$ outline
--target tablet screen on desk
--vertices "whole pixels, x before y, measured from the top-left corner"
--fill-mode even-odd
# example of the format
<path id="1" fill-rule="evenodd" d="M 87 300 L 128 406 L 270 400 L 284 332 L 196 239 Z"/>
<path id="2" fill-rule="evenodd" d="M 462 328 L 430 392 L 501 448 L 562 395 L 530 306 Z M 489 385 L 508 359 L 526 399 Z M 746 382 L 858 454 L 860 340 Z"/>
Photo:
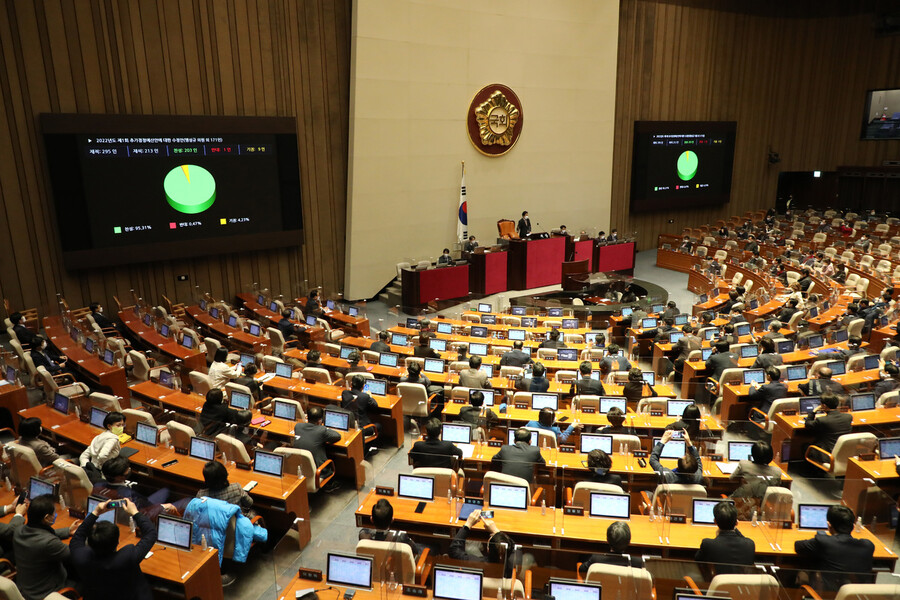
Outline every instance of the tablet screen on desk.
<path id="1" fill-rule="evenodd" d="M 327 557 L 326 580 L 329 585 L 336 586 L 347 586 L 362 589 L 372 589 L 373 558 L 368 557 L 354 556 L 332 553 L 328 553 Z"/>
<path id="2" fill-rule="evenodd" d="M 703 348 L 701 351 L 701 360 L 705 361 L 709 359 L 709 358 L 712 354 L 713 350 L 713 348 Z M 709 337 L 706 339 L 710 339 Z"/>
<path id="3" fill-rule="evenodd" d="M 189 349 L 193 349 L 193 337 L 186 335 L 181 339 L 181 344 L 184 348 Z M 251 324 L 251 334 L 253 327 Z"/>
<path id="4" fill-rule="evenodd" d="M 727 502 L 734 505 L 734 502 L 730 500 L 693 498 L 692 523 L 699 524 L 711 525 L 715 524 L 714 515 L 714 507 L 720 502 Z"/>
<path id="5" fill-rule="evenodd" d="M 108 411 L 95 407 L 91 407 L 90 424 L 101 429 L 105 429 L 103 422 L 108 413 Z"/>
<path id="6" fill-rule="evenodd" d="M 483 582 L 483 572 L 479 571 L 435 566 L 434 571 L 434 588 L 433 597 L 437 600 L 482 600 L 483 596 L 482 586 Z"/>
<path id="7" fill-rule="evenodd" d="M 480 326 L 472 326 L 470 330 L 470 336 L 474 337 L 483 338 L 487 337 L 488 331 L 486 327 Z"/>
<path id="8" fill-rule="evenodd" d="M 529 488 L 525 486 L 521 486 L 493 483 L 491 483 L 489 493 L 489 503 L 492 507 L 522 510 L 526 510 L 528 506 L 529 492 Z"/>
<path id="9" fill-rule="evenodd" d="M 442 426 L 441 440 L 457 443 L 468 444 L 472 443 L 472 427 L 466 424 L 458 424 L 444 423 Z"/>
<path id="10" fill-rule="evenodd" d="M 157 427 L 143 422 L 138 422 L 136 425 L 136 430 L 135 439 L 143 443 L 153 446 L 157 446 L 158 431 L 159 431 Z"/>
<path id="11" fill-rule="evenodd" d="M 788 381 L 793 381 L 802 380 L 807 378 L 807 369 L 805 365 L 792 365 L 787 367 L 787 377 Z"/>
<path id="12" fill-rule="evenodd" d="M 412 329 L 420 329 L 420 325 L 418 320 L 414 317 L 408 317 L 406 321 L 406 327 Z"/>
<path id="13" fill-rule="evenodd" d="M 393 345 L 406 346 L 408 342 L 408 338 L 405 334 L 393 333 L 391 337 L 391 344 Z"/>
<path id="14" fill-rule="evenodd" d="M 578 329 L 578 319 L 571 319 L 567 318 L 562 320 L 561 329 Z"/>
<path id="15" fill-rule="evenodd" d="M 600 399 L 599 412 L 606 415 L 612 407 L 618 407 L 624 413 L 626 412 L 627 400 L 623 397 L 601 397 Z"/>
<path id="16" fill-rule="evenodd" d="M 529 444 L 532 446 L 538 446 L 538 440 L 539 436 L 538 432 L 530 429 L 530 437 Z M 516 429 L 514 428 L 510 428 L 508 431 L 508 444 L 512 446 L 515 442 L 514 436 Z"/>
<path id="17" fill-rule="evenodd" d="M 397 367 L 398 363 L 399 355 L 395 353 L 380 353 L 378 362 L 379 366 L 393 367 Z"/>
<path id="18" fill-rule="evenodd" d="M 287 363 L 276 363 L 275 368 L 275 375 L 279 377 L 290 379 L 292 376 L 292 368 L 291 364 Z"/>
<path id="19" fill-rule="evenodd" d="M 831 505 L 812 504 L 799 504 L 798 521 L 798 527 L 802 529 L 828 530 L 827 513 Z"/>
<path id="20" fill-rule="evenodd" d="M 688 314 L 680 314 L 675 316 L 674 321 L 675 326 L 681 326 L 689 323 L 690 318 Z"/>
<path id="21" fill-rule="evenodd" d="M 782 340 L 777 343 L 777 353 L 782 354 L 789 353 L 794 351 L 795 343 L 791 340 Z"/>
<path id="22" fill-rule="evenodd" d="M 508 339 L 515 341 L 525 341 L 525 331 L 522 329 L 509 329 L 508 332 Z"/>
<path id="23" fill-rule="evenodd" d="M 489 378 L 492 378 L 494 369 L 493 365 L 487 364 L 483 364 L 479 367 L 479 371 L 485 375 Z"/>
<path id="24" fill-rule="evenodd" d="M 316 326 L 317 324 L 317 320 L 316 316 L 312 315 L 307 315 L 306 318 L 306 324 L 309 326 Z"/>
<path id="25" fill-rule="evenodd" d="M 683 332 L 674 332 L 669 334 L 669 343 L 676 343 L 685 336 Z"/>
<path id="26" fill-rule="evenodd" d="M 429 347 L 434 350 L 438 352 L 442 352 L 446 351 L 447 347 L 447 341 L 443 339 L 431 338 L 429 341 Z"/>
<path id="27" fill-rule="evenodd" d="M 215 455 L 215 441 L 197 437 L 191 437 L 189 456 L 208 461 L 213 460 Z"/>
<path id="28" fill-rule="evenodd" d="M 86 338 L 84 344 L 84 348 L 87 353 L 92 354 L 94 350 L 94 340 L 90 338 Z"/>
<path id="29" fill-rule="evenodd" d="M 586 454 L 595 449 L 599 449 L 608 454 L 612 453 L 612 435 L 594 434 L 581 434 L 580 449 L 581 453 Z"/>
<path id="30" fill-rule="evenodd" d="M 164 545 L 187 551 L 191 551 L 191 545 L 193 522 L 166 515 L 160 514 L 158 518 L 157 531 L 158 535 L 157 542 Z"/>
<path id="31" fill-rule="evenodd" d="M 549 579 L 549 595 L 560 600 L 601 600 L 601 585 L 596 583 L 582 583 L 577 581 Z"/>
<path id="32" fill-rule="evenodd" d="M 758 356 L 758 347 L 753 345 L 749 345 L 745 346 L 742 346 L 740 354 L 741 358 L 749 358 Z"/>
<path id="33" fill-rule="evenodd" d="M 469 398 L 471 399 L 472 394 L 477 391 L 482 393 L 484 397 L 483 402 L 483 407 L 489 407 L 494 405 L 494 391 L 489 389 L 477 389 L 473 388 L 469 390 Z"/>
<path id="34" fill-rule="evenodd" d="M 209 314 L 211 318 L 215 319 L 219 319 L 220 313 L 219 309 L 217 307 L 213 307 L 209 309 Z"/>
<path id="35" fill-rule="evenodd" d="M 496 316 L 491 314 L 486 314 L 481 316 L 481 324 L 494 325 L 496 324 Z"/>
<path id="36" fill-rule="evenodd" d="M 478 303 L 478 312 L 486 313 L 490 313 L 492 309 L 492 307 L 490 303 Z"/>
<path id="37" fill-rule="evenodd" d="M 718 330 L 714 328 L 710 328 L 712 329 L 707 329 L 704 333 L 704 339 L 708 341 L 713 339 L 718 334 Z"/>
<path id="38" fill-rule="evenodd" d="M 424 362 L 424 371 L 431 373 L 444 373 L 444 360 L 440 359 L 430 359 L 426 358 Z"/>
<path id="39" fill-rule="evenodd" d="M 115 356 L 113 351 L 109 349 L 105 349 L 102 361 L 111 366 L 115 364 Z"/>
<path id="40" fill-rule="evenodd" d="M 347 360 L 352 352 L 356 349 L 350 346 L 349 346 L 340 346 L 339 357 L 342 359 Z"/>
<path id="41" fill-rule="evenodd" d="M 622 308 L 621 313 L 622 317 L 630 317 L 633 313 L 633 309 L 629 307 L 625 307 L 627 308 Z"/>
<path id="42" fill-rule="evenodd" d="M 642 378 L 644 382 L 652 386 L 655 385 L 655 373 L 651 371 L 642 371 Z"/>
<path id="43" fill-rule="evenodd" d="M 40 496 L 47 495 L 55 496 L 55 486 L 51 483 L 45 481 L 36 477 L 31 477 L 29 481 L 28 499 L 32 500 Z"/>
<path id="44" fill-rule="evenodd" d="M 152 320 L 151 315 L 147 314 L 146 313 L 143 317 L 143 322 L 145 326 L 150 327 L 152 322 Z"/>
<path id="45" fill-rule="evenodd" d="M 808 343 L 808 349 L 815 349 L 824 346 L 824 337 L 821 335 L 815 335 L 807 337 Z"/>
<path id="46" fill-rule="evenodd" d="M 855 411 L 874 410 L 876 401 L 874 393 L 861 393 L 851 395 L 851 410 Z"/>
<path id="47" fill-rule="evenodd" d="M 367 393 L 373 396 L 377 395 L 380 396 L 385 396 L 387 389 L 387 380 L 371 379 L 366 379 L 363 390 Z"/>
<path id="48" fill-rule="evenodd" d="M 526 315 L 526 307 L 516 306 L 515 306 L 511 308 L 511 314 L 517 316 L 522 316 Z"/>
<path id="49" fill-rule="evenodd" d="M 812 307 L 808 310 L 807 317 L 808 318 L 814 318 L 818 316 L 818 308 L 816 307 Z"/>
<path id="50" fill-rule="evenodd" d="M 232 390 L 230 393 L 230 404 L 232 408 L 243 410 L 248 410 L 250 405 L 250 395 L 240 391 Z"/>
<path id="51" fill-rule="evenodd" d="M 168 325 L 166 324 L 161 324 L 159 332 L 162 337 L 164 337 L 168 338 L 170 334 L 170 329 Z"/>
<path id="52" fill-rule="evenodd" d="M 652 313 L 656 313 L 658 314 L 664 312 L 665 308 L 665 304 L 652 304 L 650 312 Z"/>
<path id="53" fill-rule="evenodd" d="M 487 353 L 487 345 L 482 343 L 469 343 L 469 354 L 477 356 L 485 356 Z"/>
<path id="54" fill-rule="evenodd" d="M 532 410 L 540 410 L 544 408 L 550 408 L 555 411 L 558 410 L 558 398 L 557 394 L 533 393 L 532 396 Z"/>
<path id="55" fill-rule="evenodd" d="M 291 402 L 287 402 L 275 399 L 273 402 L 273 416 L 284 419 L 290 420 L 292 421 L 296 419 L 296 405 Z"/>
<path id="56" fill-rule="evenodd" d="M 826 367 L 832 369 L 832 376 L 842 375 L 846 373 L 846 365 L 843 361 L 837 360 L 832 361 L 828 361 L 825 366 Z"/>
<path id="57" fill-rule="evenodd" d="M 233 315 L 230 315 L 227 322 L 228 326 L 233 328 L 237 327 L 238 321 L 237 316 Z"/>
<path id="58" fill-rule="evenodd" d="M 876 369 L 880 367 L 880 359 L 879 355 L 868 355 L 864 357 L 864 369 L 869 370 Z"/>
<path id="59" fill-rule="evenodd" d="M 557 349 L 557 360 L 562 361 L 578 361 L 578 349 Z"/>
<path id="60" fill-rule="evenodd" d="M 254 456 L 253 471 L 279 477 L 282 475 L 283 461 L 283 455 L 257 450 Z"/>
<path id="61" fill-rule="evenodd" d="M 359 315 L 359 311 L 358 307 L 353 306 L 349 306 L 347 311 L 348 315 L 352 317 L 356 317 Z"/>
<path id="62" fill-rule="evenodd" d="M 750 310 L 754 310 L 758 308 L 759 306 L 759 301 L 756 299 L 754 299 L 750 301 Z"/>
<path id="63" fill-rule="evenodd" d="M 68 414 L 69 404 L 69 398 L 63 394 L 57 393 L 54 396 L 53 408 L 64 415 Z"/>
<path id="64" fill-rule="evenodd" d="M 816 409 L 820 404 L 820 397 L 807 397 L 799 399 L 799 412 L 802 414 L 806 414 Z"/>
<path id="65" fill-rule="evenodd" d="M 842 330 L 835 331 L 833 335 L 833 342 L 838 343 L 849 340 L 849 333 L 847 329 L 840 329 Z"/>
<path id="66" fill-rule="evenodd" d="M 349 414 L 347 413 L 325 409 L 324 414 L 324 425 L 330 428 L 343 431 L 349 431 Z"/>
<path id="67" fill-rule="evenodd" d="M 563 316 L 563 312 L 562 308 L 549 308 L 547 314 L 550 317 L 561 317 Z"/>
<path id="68" fill-rule="evenodd" d="M 630 494 L 598 493 L 593 491 L 590 495 L 590 516 L 597 517 L 628 520 L 630 516 Z"/>
<path id="69" fill-rule="evenodd" d="M 735 332 L 739 337 L 749 335 L 751 327 L 749 323 L 742 323 L 737 326 Z"/>
<path id="70" fill-rule="evenodd" d="M 681 417 L 686 407 L 687 407 L 695 403 L 691 400 L 667 400 L 667 416 L 674 417 Z"/>
<path id="71" fill-rule="evenodd" d="M 15 367 L 7 365 L 5 375 L 7 381 L 13 385 L 16 381 L 17 375 Z"/>
<path id="72" fill-rule="evenodd" d="M 434 499 L 434 478 L 422 476 L 400 474 L 398 477 L 398 496 L 400 497 L 431 501 Z"/>
<path id="73" fill-rule="evenodd" d="M 249 334 L 253 336 L 259 336 L 260 334 L 260 327 L 258 324 L 252 323 L 250 324 L 249 325 Z"/>
<path id="74" fill-rule="evenodd" d="M 452 324 L 439 322 L 437 325 L 437 332 L 443 334 L 452 334 Z"/>
<path id="75" fill-rule="evenodd" d="M 763 369 L 751 369 L 743 371 L 743 381 L 744 385 L 749 385 L 754 382 L 758 384 L 763 384 L 765 380 L 765 373 Z"/>
<path id="76" fill-rule="evenodd" d="M 658 320 L 655 318 L 646 318 L 642 320 L 641 325 L 642 328 L 645 329 L 653 328 L 657 326 Z"/>
<path id="77" fill-rule="evenodd" d="M 728 461 L 751 460 L 751 451 L 754 443 L 752 442 L 728 441 Z"/>
<path id="78" fill-rule="evenodd" d="M 537 327 L 537 317 L 522 317 L 521 321 L 523 327 Z"/>
<path id="79" fill-rule="evenodd" d="M 900 437 L 895 437 L 891 438 L 886 438 L 879 440 L 879 454 L 881 459 L 890 459 L 900 455 Z"/>

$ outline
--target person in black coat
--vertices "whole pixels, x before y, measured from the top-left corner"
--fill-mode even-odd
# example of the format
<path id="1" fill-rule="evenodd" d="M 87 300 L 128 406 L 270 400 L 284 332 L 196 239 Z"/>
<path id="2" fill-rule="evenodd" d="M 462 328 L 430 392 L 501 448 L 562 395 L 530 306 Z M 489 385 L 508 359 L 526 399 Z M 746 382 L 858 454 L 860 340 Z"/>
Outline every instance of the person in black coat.
<path id="1" fill-rule="evenodd" d="M 512 571 L 517 561 L 517 554 L 515 550 L 515 543 L 509 535 L 499 530 L 493 520 L 482 517 L 480 510 L 475 510 L 468 517 L 465 524 L 457 533 L 451 543 L 449 554 L 451 558 L 470 562 L 493 563 L 505 563 L 503 577 L 512 577 Z M 483 522 L 486 530 L 490 535 L 487 544 L 487 556 L 470 554 L 466 549 L 466 541 L 469 533 L 479 521 Z"/>
<path id="2" fill-rule="evenodd" d="M 715 352 L 712 353 L 705 363 L 705 369 L 708 377 L 720 381 L 723 371 L 729 368 L 735 368 L 738 364 L 738 358 L 734 353 L 729 350 L 730 346 L 728 342 L 724 340 L 718 340 L 715 345 Z"/>
<path id="3" fill-rule="evenodd" d="M 610 472 L 612 465 L 611 457 L 605 452 L 599 449 L 593 449 L 587 455 L 587 466 L 591 473 L 591 477 L 587 481 L 594 483 L 608 484 L 622 487 L 622 476 Z"/>
<path id="4" fill-rule="evenodd" d="M 533 484 L 534 464 L 544 465 L 545 461 L 538 447 L 530 445 L 531 432 L 523 426 L 515 431 L 513 445 L 505 445 L 493 457 L 491 463 L 491 470 L 522 478 Z"/>
<path id="5" fill-rule="evenodd" d="M 521 218 L 518 222 L 517 227 L 517 231 L 520 238 L 524 238 L 531 234 L 531 227 L 530 220 L 528 216 L 528 211 L 523 211 Z"/>
<path id="6" fill-rule="evenodd" d="M 224 395 L 221 389 L 212 389 L 207 392 L 205 401 L 203 405 L 199 419 L 200 424 L 203 428 L 203 434 L 207 436 L 212 437 L 224 431 L 228 424 L 240 424 L 247 420 L 241 413 L 249 414 L 249 411 L 239 411 L 231 408 L 224 403 Z"/>
<path id="7" fill-rule="evenodd" d="M 798 306 L 799 302 L 797 298 L 791 298 L 786 306 L 780 310 L 776 318 L 783 323 L 788 323 L 794 314 L 799 311 Z"/>
<path id="8" fill-rule="evenodd" d="M 838 397 L 833 394 L 824 394 L 821 398 L 821 404 L 815 410 L 810 412 L 806 418 L 804 427 L 806 431 L 813 433 L 815 437 L 813 444 L 829 452 L 833 450 L 835 443 L 840 436 L 851 433 L 853 416 L 848 413 L 842 413 L 837 410 L 839 401 Z"/>
<path id="9" fill-rule="evenodd" d="M 643 561 L 640 555 L 631 555 L 627 553 L 631 538 L 631 532 L 628 523 L 620 520 L 609 525 L 607 529 L 606 536 L 610 549 L 610 553 L 602 554 L 593 554 L 581 563 L 579 571 L 582 577 L 586 576 L 591 564 L 602 564 L 638 568 L 643 568 Z"/>
<path id="10" fill-rule="evenodd" d="M 279 330 L 286 341 L 296 339 L 298 338 L 298 332 L 306 329 L 300 325 L 293 323 L 290 319 L 292 315 L 292 311 L 289 309 L 282 310 L 282 318 L 278 321 L 276 325 Z"/>
<path id="11" fill-rule="evenodd" d="M 426 436 L 424 440 L 415 442 L 409 454 L 414 467 L 455 468 L 463 458 L 463 452 L 453 442 L 441 440 L 442 422 L 437 418 L 430 418 L 425 425 Z M 453 457 L 457 458 L 455 466 Z"/>
<path id="12" fill-rule="evenodd" d="M 369 394 L 363 391 L 365 384 L 365 379 L 359 375 L 352 375 L 350 379 L 351 390 L 343 390 L 341 397 L 341 407 L 354 413 L 356 420 L 357 427 L 361 429 L 373 424 L 379 436 L 382 429 L 381 423 L 373 422 L 370 414 L 378 410 L 378 404 Z"/>
<path id="13" fill-rule="evenodd" d="M 235 379 L 233 383 L 247 387 L 250 391 L 254 401 L 258 402 L 262 400 L 262 394 L 261 387 L 255 377 L 255 376 L 258 371 L 256 365 L 251 363 L 244 367 L 242 376 Z"/>
<path id="14" fill-rule="evenodd" d="M 747 401 L 763 412 L 767 413 L 775 399 L 786 398 L 788 395 L 788 389 L 786 385 L 780 382 L 781 372 L 777 367 L 769 366 L 765 371 L 769 382 L 761 386 L 755 382 L 751 383 L 751 390 L 748 396 Z"/>
<path id="15" fill-rule="evenodd" d="M 385 352 L 391 352 L 391 349 L 388 343 L 390 338 L 389 332 L 385 331 L 380 331 L 378 334 L 378 340 L 373 343 L 370 347 L 369 350 L 380 353 Z"/>
<path id="16" fill-rule="evenodd" d="M 97 302 L 92 302 L 89 306 L 91 316 L 96 324 L 102 329 L 109 329 L 111 328 L 116 329 L 116 323 L 103 314 L 103 308 L 101 304 Z"/>
<path id="17" fill-rule="evenodd" d="M 699 549 L 695 556 L 695 562 L 708 564 L 712 563 L 712 567 L 716 574 L 738 574 L 748 572 L 746 568 L 753 565 L 755 561 L 755 542 L 751 539 L 745 537 L 735 529 L 738 515 L 737 510 L 731 502 L 721 501 L 713 509 L 714 520 L 718 528 L 716 537 L 703 539 Z"/>
<path id="18" fill-rule="evenodd" d="M 582 361 L 579 366 L 580 378 L 576 380 L 573 384 L 574 393 L 581 395 L 606 395 L 602 383 L 598 380 L 591 379 L 591 374 L 593 367 L 592 361 Z"/>
<path id="19" fill-rule="evenodd" d="M 783 357 L 775 352 L 775 346 L 774 339 L 763 337 L 758 341 L 759 353 L 751 368 L 761 368 L 765 369 L 769 367 L 783 365 Z"/>
<path id="20" fill-rule="evenodd" d="M 428 334 L 420 334 L 418 339 L 419 343 L 414 349 L 414 356 L 422 358 L 441 358 L 439 353 L 435 350 L 429 347 L 429 338 Z"/>
<path id="21" fill-rule="evenodd" d="M 900 385 L 900 369 L 894 363 L 889 363 L 885 365 L 884 370 L 889 377 L 880 381 L 875 387 L 873 392 L 877 400 L 882 394 L 896 390 Z"/>
<path id="22" fill-rule="evenodd" d="M 636 435 L 634 429 L 624 425 L 626 419 L 625 412 L 617 406 L 612 406 L 607 413 L 607 419 L 611 425 L 604 427 L 597 432 L 608 435 L 614 434 L 625 435 Z"/>
<path id="23" fill-rule="evenodd" d="M 799 384 L 798 388 L 803 395 L 808 396 L 825 395 L 823 394 L 845 395 L 846 391 L 840 383 L 832 379 L 832 369 L 828 367 L 823 367 L 819 369 L 816 377 L 810 379 L 806 382 Z"/>
<path id="24" fill-rule="evenodd" d="M 29 329 L 24 324 L 24 315 L 19 312 L 14 312 L 10 317 L 10 321 L 13 326 L 13 330 L 17 339 L 26 351 L 34 347 L 34 339 L 36 334 Z"/>
<path id="25" fill-rule="evenodd" d="M 513 342 L 513 349 L 505 353 L 501 356 L 500 363 L 501 366 L 509 366 L 522 367 L 533 362 L 530 355 L 523 351 L 523 342 L 519 340 Z"/>
<path id="26" fill-rule="evenodd" d="M 153 596 L 149 583 L 141 571 L 140 564 L 157 541 L 157 531 L 152 521 L 138 510 L 132 501 L 126 498 L 124 510 L 134 521 L 141 534 L 138 544 L 128 544 L 117 550 L 119 539 L 119 529 L 116 524 L 108 522 L 97 522 L 98 517 L 108 510 L 109 500 L 98 504 L 76 531 L 70 543 L 71 562 L 80 575 L 84 597 L 92 600 L 122 598 L 141 600 L 151 600 Z"/>
<path id="27" fill-rule="evenodd" d="M 553 328 L 548 334 L 548 339 L 541 342 L 538 348 L 567 348 L 567 345 L 559 340 L 560 336 L 560 330 Z"/>
<path id="28" fill-rule="evenodd" d="M 865 574 L 871 578 L 874 544 L 869 540 L 852 537 L 854 522 L 854 513 L 850 508 L 840 505 L 831 505 L 827 511 L 828 533 L 819 531 L 812 539 L 795 541 L 794 550 L 798 556 L 807 559 L 813 569 L 822 570 L 822 580 L 828 590 L 836 590 L 850 579 L 838 573 L 848 573 Z"/>
<path id="29" fill-rule="evenodd" d="M 62 357 L 50 349 L 46 339 L 41 335 L 35 335 L 33 339 L 33 345 L 30 354 L 35 367 L 44 367 L 52 375 L 67 373 L 66 362 L 66 357 Z"/>
<path id="30" fill-rule="evenodd" d="M 304 309 L 304 314 L 307 315 L 321 316 L 324 312 L 321 304 L 319 300 L 319 294 L 318 289 L 312 289 L 308 294 Z"/>
<path id="31" fill-rule="evenodd" d="M 528 378 L 523 377 L 518 380 L 515 386 L 517 390 L 542 393 L 547 391 L 550 386 L 550 381 L 545 377 L 546 370 L 541 362 L 534 362 L 532 370 L 532 377 Z"/>
<path id="32" fill-rule="evenodd" d="M 341 441 L 341 433 L 324 426 L 322 422 L 324 414 L 322 408 L 312 405 L 307 412 L 307 423 L 300 422 L 295 425 L 292 446 L 298 449 L 309 451 L 312 455 L 317 468 L 327 461 L 326 448 L 329 444 L 333 444 Z M 323 472 L 323 477 L 330 475 L 333 471 L 333 467 L 329 472 Z"/>
<path id="33" fill-rule="evenodd" d="M 371 517 L 373 528 L 362 528 L 358 535 L 359 540 L 367 539 L 378 541 L 387 541 L 407 544 L 417 559 L 422 552 L 424 547 L 417 543 L 405 532 L 391 529 L 393 522 L 393 507 L 387 499 L 381 497 L 372 508 Z"/>

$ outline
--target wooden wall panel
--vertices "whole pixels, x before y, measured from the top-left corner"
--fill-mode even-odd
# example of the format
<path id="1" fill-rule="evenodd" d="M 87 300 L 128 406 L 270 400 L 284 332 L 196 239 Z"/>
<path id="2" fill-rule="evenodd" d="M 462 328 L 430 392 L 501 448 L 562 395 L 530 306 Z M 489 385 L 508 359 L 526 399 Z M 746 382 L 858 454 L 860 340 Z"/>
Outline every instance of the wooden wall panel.
<path id="1" fill-rule="evenodd" d="M 774 205 L 779 171 L 830 171 L 841 165 L 880 165 L 883 160 L 900 158 L 900 141 L 859 141 L 866 89 L 900 87 L 900 36 L 877 37 L 872 29 L 874 3 L 800 2 L 802 9 L 795 11 L 784 2 L 736 3 L 722 9 L 724 3 L 704 0 L 621 0 L 612 193 L 611 226 L 622 232 L 637 231 L 640 249 L 655 247 L 658 232 L 680 232 L 682 228 Z M 721 208 L 629 214 L 633 125 L 635 120 L 733 120 L 738 122 L 731 202 Z M 780 152 L 781 162 L 775 166 L 767 163 L 768 148 Z"/>
<path id="2" fill-rule="evenodd" d="M 72 306 L 82 306 L 94 299 L 112 305 L 113 294 L 128 299 L 132 288 L 148 301 L 159 303 L 163 294 L 175 301 L 193 300 L 197 289 L 228 298 L 255 282 L 285 296 L 296 295 L 308 285 L 323 285 L 329 292 L 341 291 L 343 283 L 349 99 L 351 0 L 40 0 L 0 0 L 0 294 L 17 307 L 39 307 L 43 315 L 56 310 L 56 293 L 62 294 Z M 304 243 L 301 247 L 74 272 L 63 269 L 36 116 L 43 112 L 111 113 L 115 114 L 293 116 L 297 121 L 303 201 Z M 188 274 L 189 282 L 176 282 L 178 274 Z"/>

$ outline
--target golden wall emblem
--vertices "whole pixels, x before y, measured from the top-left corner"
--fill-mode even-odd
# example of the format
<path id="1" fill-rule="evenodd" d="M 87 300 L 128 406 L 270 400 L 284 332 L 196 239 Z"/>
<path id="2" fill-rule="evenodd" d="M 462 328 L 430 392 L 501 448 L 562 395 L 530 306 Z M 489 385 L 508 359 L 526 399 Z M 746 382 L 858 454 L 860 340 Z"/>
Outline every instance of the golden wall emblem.
<path id="1" fill-rule="evenodd" d="M 472 99 L 467 116 L 467 128 L 470 141 L 479 152 L 487 156 L 500 156 L 509 151 L 517 142 L 523 127 L 523 113 L 522 104 L 513 90 L 503 84 L 491 84 L 478 91 Z"/>

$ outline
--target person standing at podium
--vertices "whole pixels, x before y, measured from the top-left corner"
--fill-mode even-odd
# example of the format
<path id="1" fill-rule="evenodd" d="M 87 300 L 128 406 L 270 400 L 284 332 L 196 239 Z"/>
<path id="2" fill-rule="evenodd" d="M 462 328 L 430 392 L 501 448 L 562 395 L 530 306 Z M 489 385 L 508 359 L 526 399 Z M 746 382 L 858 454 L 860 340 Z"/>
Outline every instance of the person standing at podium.
<path id="1" fill-rule="evenodd" d="M 522 216 L 517 225 L 517 231 L 520 238 L 526 238 L 531 232 L 531 227 L 530 220 L 528 216 L 528 211 L 523 211 Z"/>

